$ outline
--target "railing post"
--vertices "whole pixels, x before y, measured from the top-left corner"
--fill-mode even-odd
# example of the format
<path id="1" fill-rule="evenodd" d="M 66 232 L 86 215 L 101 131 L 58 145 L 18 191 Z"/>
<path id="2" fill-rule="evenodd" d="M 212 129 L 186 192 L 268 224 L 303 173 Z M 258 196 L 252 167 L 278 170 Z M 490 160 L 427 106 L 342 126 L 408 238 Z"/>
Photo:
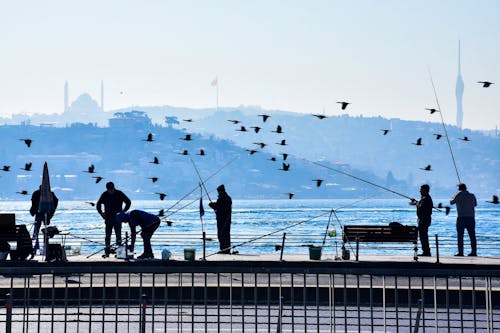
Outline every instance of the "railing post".
<path id="1" fill-rule="evenodd" d="M 7 300 L 5 305 L 6 311 L 6 321 L 5 332 L 7 333 L 11 333 L 12 331 L 12 306 L 13 300 L 12 293 L 7 293 L 6 296 L 7 296 Z"/>
<path id="2" fill-rule="evenodd" d="M 418 305 L 418 309 L 415 324 L 414 328 L 413 333 L 418 333 L 419 329 L 420 319 L 423 306 L 423 304 L 422 299 L 419 299 L 417 303 Z"/>
<path id="3" fill-rule="evenodd" d="M 435 234 L 436 251 L 436 263 L 439 263 L 439 249 L 438 234 Z"/>
<path id="4" fill-rule="evenodd" d="M 203 255 L 202 260 L 205 261 L 206 259 L 206 233 L 204 230 L 202 234 L 203 242 Z"/>
<path id="5" fill-rule="evenodd" d="M 142 333 L 146 333 L 146 313 L 147 303 L 146 299 L 147 295 L 145 293 L 141 295 L 140 300 L 140 319 L 139 317 L 140 323 L 139 332 Z"/>
<path id="6" fill-rule="evenodd" d="M 356 237 L 356 261 L 359 261 L 359 237 Z"/>

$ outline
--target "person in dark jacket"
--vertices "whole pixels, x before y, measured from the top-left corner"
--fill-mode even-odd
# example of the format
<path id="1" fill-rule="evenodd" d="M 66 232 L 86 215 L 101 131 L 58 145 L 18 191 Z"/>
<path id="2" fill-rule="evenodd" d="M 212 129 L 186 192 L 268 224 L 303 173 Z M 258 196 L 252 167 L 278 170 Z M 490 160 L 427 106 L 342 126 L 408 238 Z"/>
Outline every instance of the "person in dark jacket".
<path id="1" fill-rule="evenodd" d="M 137 230 L 136 227 L 140 226 L 141 230 L 141 237 L 143 238 L 144 248 L 143 254 L 137 257 L 139 259 L 143 259 L 154 258 L 154 256 L 151 245 L 151 240 L 152 236 L 160 224 L 160 220 L 158 216 L 149 213 L 144 211 L 138 210 L 133 210 L 129 213 L 121 212 L 117 214 L 116 218 L 116 222 L 120 224 L 123 222 L 128 223 L 131 231 L 131 241 L 128 250 L 133 252 L 136 239 Z"/>
<path id="2" fill-rule="evenodd" d="M 422 252 L 419 256 L 431 256 L 431 251 L 430 251 L 428 235 L 428 230 L 431 224 L 431 218 L 433 206 L 433 202 L 431 197 L 429 193 L 430 191 L 430 186 L 427 184 L 423 184 L 420 188 L 421 199 L 418 201 L 412 198 L 411 204 L 416 206 L 417 210 L 416 210 L 418 221 L 418 229 L 420 241 L 421 242 Z"/>
<path id="3" fill-rule="evenodd" d="M 120 212 L 125 212 L 131 207 L 131 201 L 122 191 L 115 189 L 114 182 L 108 182 L 106 185 L 106 191 L 102 193 L 96 204 L 96 208 L 98 212 L 105 221 L 105 253 L 102 257 L 108 257 L 111 252 L 111 248 L 110 244 L 112 231 L 115 231 L 116 244 L 121 246 L 121 223 L 116 223 L 116 215 Z M 102 206 L 104 206 L 104 211 L 102 210 Z M 124 203 L 126 207 L 123 207 Z"/>
<path id="4" fill-rule="evenodd" d="M 42 223 L 45 223 L 45 214 L 38 212 L 39 208 L 40 200 L 40 193 L 41 185 L 38 190 L 34 191 L 31 198 L 31 203 L 30 214 L 35 217 L 34 228 L 32 239 L 35 241 L 34 249 L 39 248 L 38 236 Z M 46 224 L 49 225 L 50 221 L 53 216 L 58 205 L 58 199 L 54 192 L 51 192 L 54 205 L 54 210 L 48 213 L 47 218 Z M 44 244 L 46 244 L 45 239 L 44 240 Z"/>
<path id="5" fill-rule="evenodd" d="M 477 244 L 475 230 L 475 208 L 477 205 L 477 201 L 475 195 L 467 191 L 467 185 L 461 182 L 458 186 L 459 192 L 451 199 L 450 204 L 456 204 L 457 208 L 457 216 L 456 227 L 457 231 L 458 253 L 454 256 L 463 256 L 464 254 L 463 250 L 464 246 L 464 232 L 466 228 L 469 235 L 471 246 L 471 251 L 467 256 L 477 256 Z"/>
<path id="6" fill-rule="evenodd" d="M 219 253 L 230 254 L 231 243 L 230 240 L 231 215 L 232 211 L 232 199 L 227 193 L 223 184 L 216 188 L 218 192 L 218 198 L 216 202 L 210 202 L 209 205 L 215 211 L 217 223 L 218 237 L 220 245 L 220 249 Z"/>

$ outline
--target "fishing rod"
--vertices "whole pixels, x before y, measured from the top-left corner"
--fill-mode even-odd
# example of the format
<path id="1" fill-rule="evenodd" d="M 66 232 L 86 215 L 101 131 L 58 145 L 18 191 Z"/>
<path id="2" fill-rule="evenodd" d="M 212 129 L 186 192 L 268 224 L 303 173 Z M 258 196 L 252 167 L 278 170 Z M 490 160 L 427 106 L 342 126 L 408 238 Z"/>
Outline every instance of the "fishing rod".
<path id="1" fill-rule="evenodd" d="M 183 206 L 174 211 L 167 215 L 162 217 L 161 219 L 166 219 L 172 215 L 173 215 L 187 207 L 191 205 L 197 201 L 198 201 L 198 198 L 195 199 L 189 202 Z M 203 197 L 207 196 L 205 195 L 207 194 L 203 195 L 201 196 Z M 210 192 L 214 192 L 216 190 L 214 190 Z"/>
<path id="2" fill-rule="evenodd" d="M 202 187 L 205 191 L 207 195 L 210 202 L 212 201 L 209 194 L 207 190 L 204 182 L 196 165 L 193 159 L 190 156 L 190 159 L 193 165 L 197 175 L 200 181 L 200 187 Z"/>
<path id="3" fill-rule="evenodd" d="M 206 182 L 232 163 L 241 156 L 239 155 L 237 155 L 220 168 L 217 170 L 215 172 L 205 179 L 205 183 Z M 167 212 L 177 205 L 183 200 L 190 195 L 199 188 L 197 186 L 189 192 L 178 200 L 172 205 L 168 208 L 166 210 Z"/>
<path id="4" fill-rule="evenodd" d="M 221 249 L 221 252 L 222 251 L 226 251 L 229 250 L 245 245 L 249 243 L 255 242 L 255 241 L 266 237 L 280 232 L 296 226 L 314 220 L 323 216 L 327 215 L 331 211 L 324 213 L 306 220 L 298 222 L 288 226 L 281 228 L 277 230 L 261 236 L 259 236 L 250 240 L 241 243 L 236 245 L 231 246 L 225 249 Z M 205 256 L 208 257 L 212 256 L 216 254 L 220 251 L 214 253 Z"/>
<path id="5" fill-rule="evenodd" d="M 445 135 L 449 149 L 452 160 L 456 174 L 459 183 L 461 183 L 460 175 L 459 174 L 454 155 L 452 148 L 447 131 L 439 102 L 436 90 L 431 72 L 428 66 L 428 71 L 431 83 L 433 88 L 434 94 L 441 120 L 442 125 Z"/>
<path id="6" fill-rule="evenodd" d="M 355 179 L 376 187 L 392 193 L 410 200 L 413 202 L 416 199 L 406 195 L 393 190 L 383 186 L 353 175 L 341 170 L 321 164 L 322 163 L 312 161 L 311 163 L 315 164 L 316 165 L 327 169 L 344 175 Z M 436 207 L 432 208 L 436 210 L 442 212 L 442 210 Z"/>

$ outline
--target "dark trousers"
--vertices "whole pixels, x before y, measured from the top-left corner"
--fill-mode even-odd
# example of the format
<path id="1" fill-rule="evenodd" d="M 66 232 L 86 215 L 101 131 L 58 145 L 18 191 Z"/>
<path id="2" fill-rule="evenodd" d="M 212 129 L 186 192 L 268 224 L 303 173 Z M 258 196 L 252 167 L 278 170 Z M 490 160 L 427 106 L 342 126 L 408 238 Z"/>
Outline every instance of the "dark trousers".
<path id="1" fill-rule="evenodd" d="M 109 221 L 105 221 L 105 252 L 108 256 L 109 255 L 111 251 L 111 235 L 114 228 L 114 232 L 115 230 L 116 245 L 120 246 L 121 244 L 121 223 L 117 223 L 113 220 Z"/>
<path id="2" fill-rule="evenodd" d="M 151 240 L 152 236 L 160 224 L 160 221 L 159 221 L 148 227 L 142 228 L 141 235 L 141 236 L 143 240 L 144 250 L 144 254 L 153 254 L 151 243 Z"/>
<path id="3" fill-rule="evenodd" d="M 419 223 L 418 227 L 418 231 L 421 244 L 422 252 L 424 254 L 430 254 L 429 240 L 428 235 L 428 230 L 430 225 L 426 223 Z"/>
<path id="4" fill-rule="evenodd" d="M 459 254 L 463 254 L 464 248 L 464 232 L 466 228 L 470 239 L 471 247 L 471 254 L 477 254 L 477 246 L 475 230 L 475 221 L 474 217 L 457 217 L 457 230 L 458 252 Z"/>
<path id="5" fill-rule="evenodd" d="M 220 223 L 217 224 L 218 230 L 218 237 L 220 245 L 220 252 L 226 254 L 230 254 L 231 241 L 230 240 L 230 224 L 226 225 L 224 225 Z"/>
<path id="6" fill-rule="evenodd" d="M 44 218 L 40 218 L 38 215 L 35 219 L 34 226 L 33 234 L 32 238 L 35 242 L 34 246 L 34 250 L 38 249 L 39 247 L 38 237 L 40 229 L 42 224 L 44 224 Z M 47 242 L 47 237 L 46 233 L 43 233 L 44 239 L 43 243 L 45 248 Z M 47 219 L 47 226 L 50 225 L 50 219 Z"/>

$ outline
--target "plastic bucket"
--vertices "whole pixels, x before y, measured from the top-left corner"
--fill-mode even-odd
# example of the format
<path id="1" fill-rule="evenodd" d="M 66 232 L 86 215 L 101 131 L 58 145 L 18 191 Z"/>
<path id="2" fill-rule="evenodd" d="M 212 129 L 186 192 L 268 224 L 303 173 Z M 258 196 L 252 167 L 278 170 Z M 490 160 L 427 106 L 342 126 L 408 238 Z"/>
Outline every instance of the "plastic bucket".
<path id="1" fill-rule="evenodd" d="M 320 260 L 321 258 L 322 251 L 322 247 L 316 246 L 310 246 L 309 249 L 309 256 L 310 260 Z"/>
<path id="2" fill-rule="evenodd" d="M 188 261 L 194 261 L 195 259 L 195 249 L 193 248 L 185 248 L 184 251 L 184 259 Z"/>

